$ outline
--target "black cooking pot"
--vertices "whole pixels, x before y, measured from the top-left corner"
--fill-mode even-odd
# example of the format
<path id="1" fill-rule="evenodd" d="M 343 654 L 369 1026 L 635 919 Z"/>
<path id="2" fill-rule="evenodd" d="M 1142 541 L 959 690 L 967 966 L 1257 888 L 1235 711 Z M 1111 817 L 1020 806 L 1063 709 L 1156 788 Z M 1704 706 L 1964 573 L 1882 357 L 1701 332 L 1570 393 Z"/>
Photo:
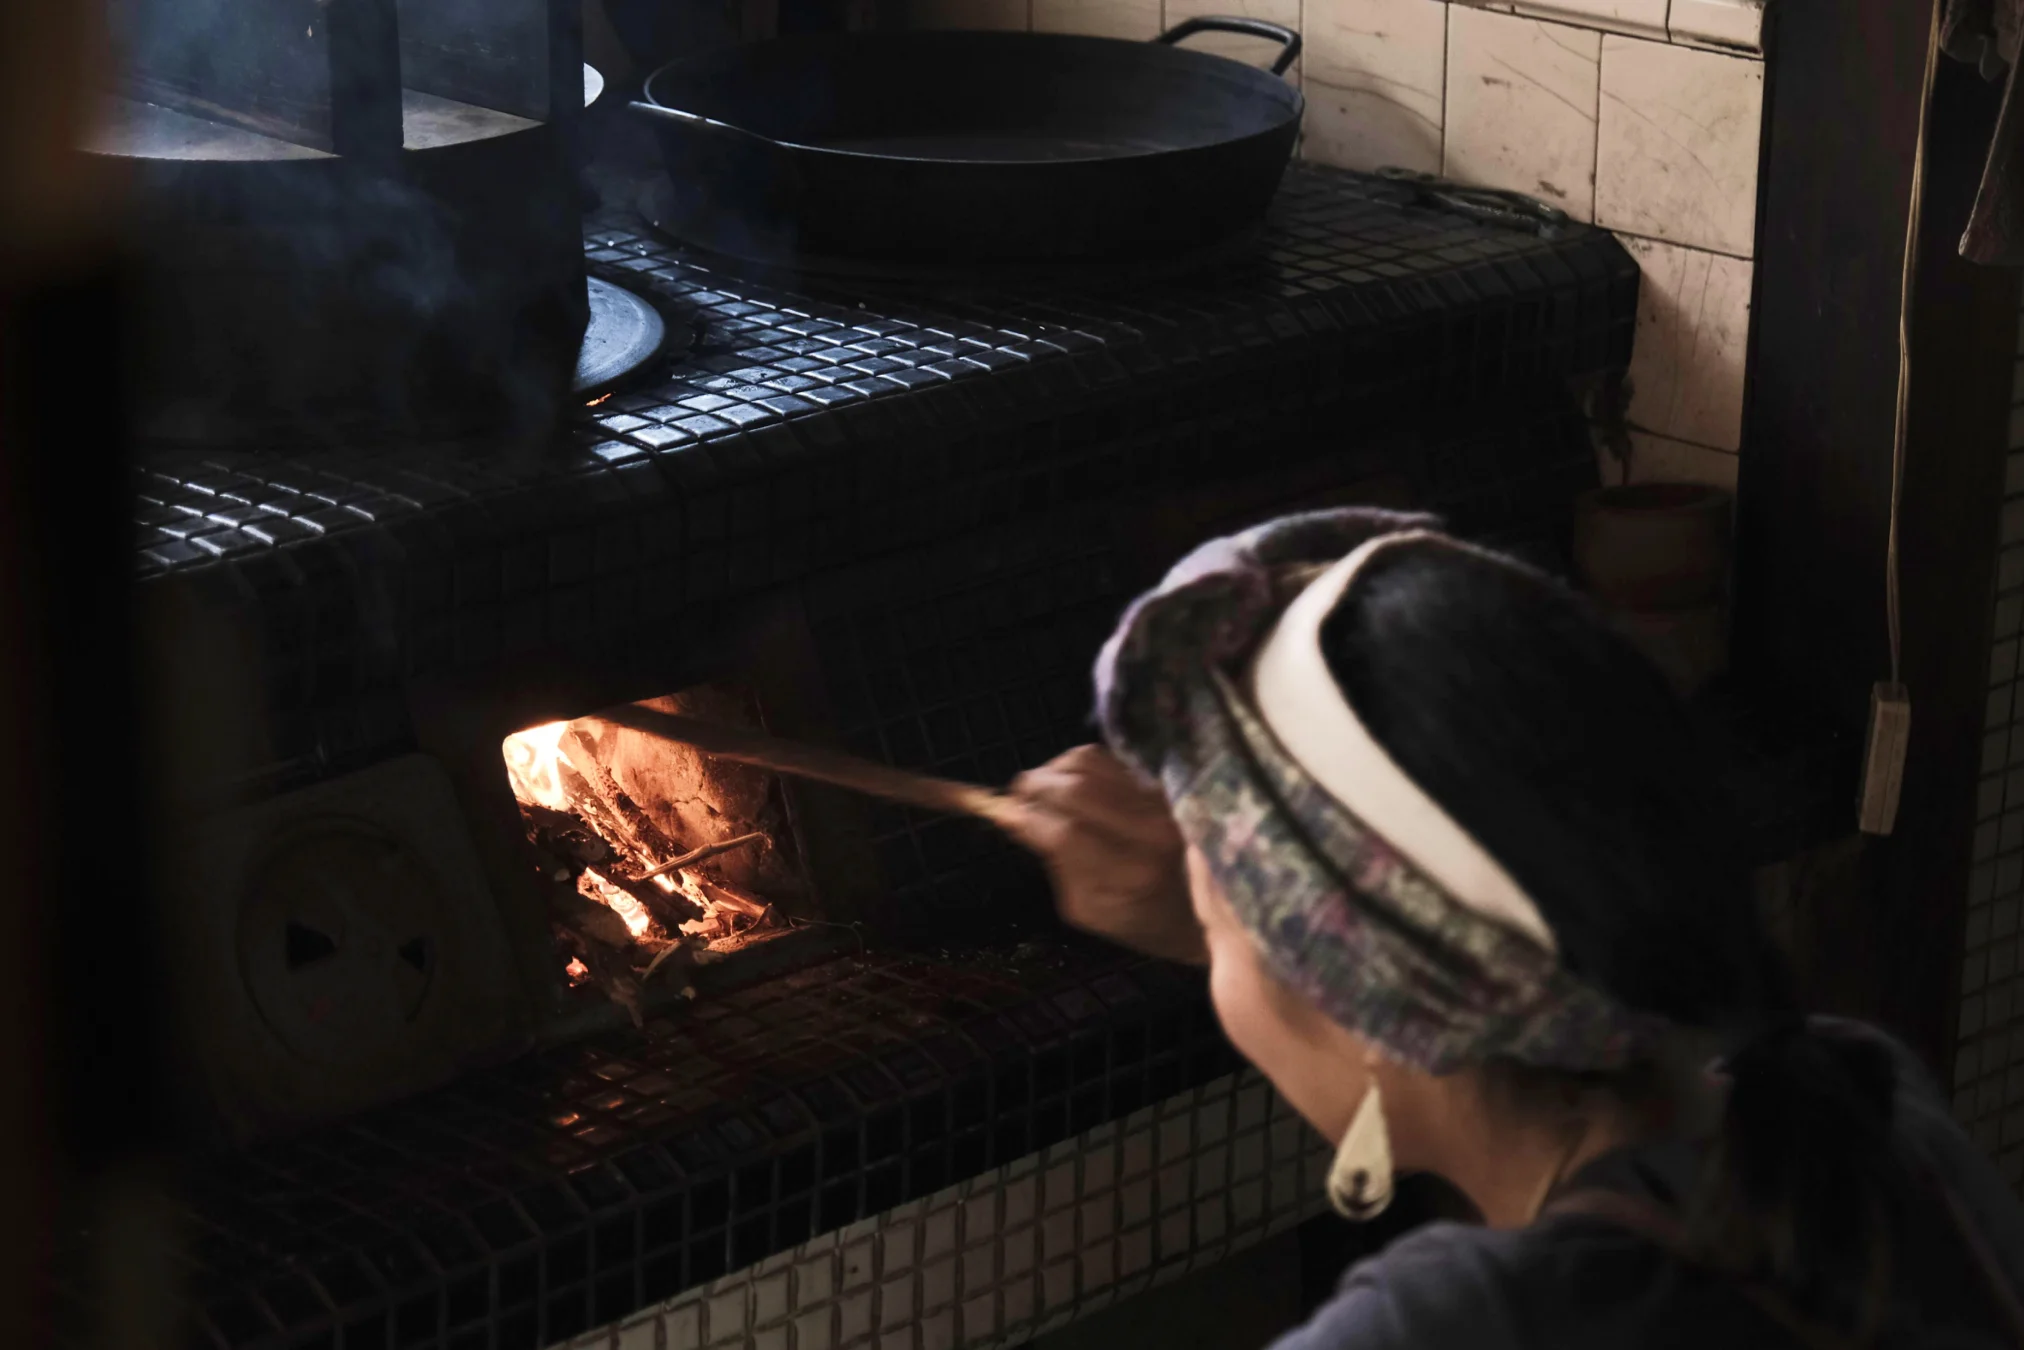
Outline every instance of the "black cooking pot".
<path id="1" fill-rule="evenodd" d="M 651 74 L 633 110 L 654 122 L 674 191 L 673 210 L 663 223 L 690 242 L 738 256 L 989 262 L 1145 258 L 1223 242 L 1261 220 L 1291 155 L 1304 107 L 1301 94 L 1278 77 L 1299 54 L 1297 32 L 1250 18 L 1191 19 L 1149 43 L 1066 35 L 995 32 L 823 34 L 776 39 L 675 61 Z M 1285 46 L 1271 73 L 1173 44 L 1203 30 L 1269 37 Z"/>

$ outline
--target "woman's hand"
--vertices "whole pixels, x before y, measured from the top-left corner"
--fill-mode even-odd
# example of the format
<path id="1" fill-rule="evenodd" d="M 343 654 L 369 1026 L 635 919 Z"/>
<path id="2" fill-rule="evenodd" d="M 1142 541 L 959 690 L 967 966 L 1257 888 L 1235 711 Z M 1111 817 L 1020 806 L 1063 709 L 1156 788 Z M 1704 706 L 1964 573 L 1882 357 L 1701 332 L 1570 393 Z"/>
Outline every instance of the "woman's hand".
<path id="1" fill-rule="evenodd" d="M 1044 861 L 1053 880 L 1060 912 L 1067 924 L 1156 957 L 1206 965 L 1207 949 L 1189 900 L 1183 843 L 1163 794 L 1142 785 L 1106 748 L 1085 744 L 1016 779 L 1008 790 L 1021 809 L 1005 825 L 1009 832 Z"/>

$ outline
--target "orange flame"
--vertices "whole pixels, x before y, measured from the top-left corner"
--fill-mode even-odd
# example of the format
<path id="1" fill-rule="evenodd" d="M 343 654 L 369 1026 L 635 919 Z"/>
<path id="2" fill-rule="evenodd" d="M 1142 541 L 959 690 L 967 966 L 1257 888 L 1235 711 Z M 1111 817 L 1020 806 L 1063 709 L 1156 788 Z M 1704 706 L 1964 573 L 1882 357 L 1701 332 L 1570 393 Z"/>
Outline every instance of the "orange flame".
<path id="1" fill-rule="evenodd" d="M 578 879 L 578 889 L 585 897 L 606 905 L 621 917 L 634 937 L 644 936 L 653 925 L 651 914 L 637 898 L 620 888 L 611 884 L 587 868 Z"/>
<path id="2" fill-rule="evenodd" d="M 502 747 L 512 789 L 519 802 L 565 811 L 570 804 L 561 779 L 562 754 L 559 743 L 569 724 L 562 720 L 525 729 L 507 736 Z"/>

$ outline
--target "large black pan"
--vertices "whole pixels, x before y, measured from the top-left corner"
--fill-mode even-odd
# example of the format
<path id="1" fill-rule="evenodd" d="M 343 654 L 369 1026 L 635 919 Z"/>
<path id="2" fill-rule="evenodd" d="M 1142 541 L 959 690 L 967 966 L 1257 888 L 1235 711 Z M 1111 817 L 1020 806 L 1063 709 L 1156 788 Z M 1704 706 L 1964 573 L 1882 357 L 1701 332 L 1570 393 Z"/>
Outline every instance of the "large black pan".
<path id="1" fill-rule="evenodd" d="M 676 197 L 670 226 L 690 241 L 741 255 L 939 261 L 1060 261 L 1159 256 L 1223 242 L 1261 219 L 1289 159 L 1304 107 L 1300 93 L 1277 77 L 1298 55 L 1301 39 L 1289 28 L 1250 19 L 1204 18 L 1185 22 L 1153 42 L 1007 32 L 943 32 L 816 35 L 772 40 L 673 62 L 651 74 L 634 109 L 654 121 Z M 1248 33 L 1285 44 L 1272 73 L 1173 44 L 1202 30 Z"/>

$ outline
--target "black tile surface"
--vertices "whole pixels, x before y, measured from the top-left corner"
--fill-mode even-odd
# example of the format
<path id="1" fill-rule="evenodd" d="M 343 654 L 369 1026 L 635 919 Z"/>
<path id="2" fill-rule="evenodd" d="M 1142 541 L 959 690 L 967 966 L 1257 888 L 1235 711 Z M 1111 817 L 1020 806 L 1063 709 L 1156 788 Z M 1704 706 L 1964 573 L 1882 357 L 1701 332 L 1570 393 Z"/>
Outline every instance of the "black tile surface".
<path id="1" fill-rule="evenodd" d="M 1008 946 L 845 958 L 651 1021 L 644 1030 L 589 1040 L 464 1078 L 451 1087 L 344 1124 L 200 1164 L 189 1181 L 194 1289 L 202 1314 L 192 1343 L 211 1347 L 408 1346 L 551 1344 L 835 1228 L 989 1169 L 1236 1068 L 1208 1012 L 1199 976 L 1059 939 Z"/>
<path id="2" fill-rule="evenodd" d="M 1638 270 L 1608 234 L 1585 228 L 1552 240 L 1411 205 L 1407 188 L 1352 174 L 1297 165 L 1257 250 L 1181 278 L 951 290 L 839 283 L 787 289 L 717 271 L 654 239 L 637 218 L 600 218 L 587 234 L 591 266 L 678 309 L 702 336 L 691 354 L 586 411 L 565 442 L 538 454 L 401 445 L 374 454 L 283 447 L 267 455 L 159 451 L 146 457 L 137 482 L 136 559 L 144 584 L 185 583 L 258 618 L 269 682 L 266 700 L 280 779 L 341 771 L 404 749 L 402 681 L 576 648 L 617 625 L 652 625 L 841 566 L 1083 504 L 1164 491 L 1335 454 L 1386 460 L 1465 527 L 1566 508 L 1568 448 L 1557 432 L 1507 434 L 1511 418 L 1484 417 L 1444 438 L 1428 427 L 1628 362 Z"/>
<path id="3" fill-rule="evenodd" d="M 1181 280 L 927 293 L 894 286 L 780 288 L 710 270 L 614 217 L 589 231 L 591 266 L 693 316 L 703 339 L 691 356 L 587 411 L 566 444 L 534 459 L 402 445 L 378 454 L 152 455 L 138 481 L 137 562 L 146 585 L 187 586 L 257 619 L 277 782 L 364 765 L 411 744 L 403 688 L 417 676 L 507 666 L 627 625 L 685 622 L 764 589 L 799 587 L 838 732 L 867 755 L 994 782 L 1086 735 L 1088 662 L 1134 584 L 1104 527 L 1108 505 L 1324 460 L 1345 481 L 1389 469 L 1468 532 L 1523 540 L 1551 527 L 1595 469 L 1560 386 L 1628 361 L 1637 269 L 1602 231 L 1548 240 L 1407 205 L 1406 189 L 1351 174 L 1295 167 L 1258 253 Z M 984 920 L 1044 913 L 1039 877 L 986 831 L 892 810 L 873 823 L 884 892 L 867 924 L 912 948 L 830 962 L 649 1024 L 465 1077 L 438 1093 L 200 1167 L 191 1190 L 203 1346 L 546 1346 L 833 1228 L 1047 1145 L 1233 1068 L 1193 976 L 1053 938 L 977 946 Z"/>

